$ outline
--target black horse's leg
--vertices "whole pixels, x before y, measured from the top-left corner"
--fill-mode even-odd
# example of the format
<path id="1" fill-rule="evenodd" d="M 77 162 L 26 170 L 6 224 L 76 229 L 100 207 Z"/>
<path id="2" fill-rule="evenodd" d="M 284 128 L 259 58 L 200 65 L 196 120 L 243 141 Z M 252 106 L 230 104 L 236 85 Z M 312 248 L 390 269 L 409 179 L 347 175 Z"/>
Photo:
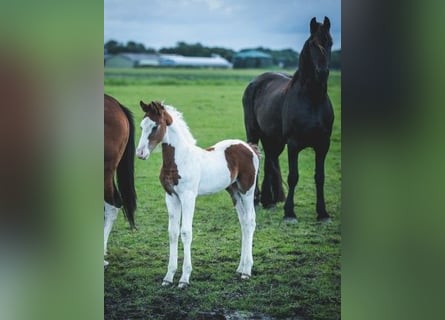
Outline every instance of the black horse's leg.
<path id="1" fill-rule="evenodd" d="M 299 177 L 298 168 L 298 156 L 299 150 L 294 146 L 288 143 L 288 164 L 289 168 L 288 183 L 289 188 L 287 198 L 284 207 L 284 220 L 296 221 L 296 216 L 294 210 L 294 196 L 295 188 L 298 182 Z"/>
<path id="2" fill-rule="evenodd" d="M 264 177 L 261 190 L 261 202 L 264 208 L 268 209 L 274 206 L 273 197 L 272 199 L 271 178 L 273 168 L 271 160 L 271 156 L 266 151 L 265 155 L 264 172 Z"/>
<path id="3" fill-rule="evenodd" d="M 254 205 L 255 207 L 259 205 L 261 199 L 261 195 L 258 184 L 259 184 L 259 173 L 258 173 L 255 184 L 254 199 Z"/>
<path id="4" fill-rule="evenodd" d="M 279 158 L 278 155 L 275 159 L 274 157 L 272 164 L 273 165 L 272 182 L 271 180 L 272 185 L 273 201 L 274 203 L 281 202 L 285 201 L 286 198 L 283 189 L 281 170 L 279 162 Z"/>
<path id="5" fill-rule="evenodd" d="M 329 143 L 320 147 L 314 148 L 315 152 L 315 173 L 314 178 L 316 186 L 316 193 L 317 199 L 316 204 L 317 220 L 329 220 L 329 215 L 326 210 L 325 206 L 324 191 L 324 186 L 325 176 L 324 167 L 325 159 L 327 152 L 329 148 Z"/>

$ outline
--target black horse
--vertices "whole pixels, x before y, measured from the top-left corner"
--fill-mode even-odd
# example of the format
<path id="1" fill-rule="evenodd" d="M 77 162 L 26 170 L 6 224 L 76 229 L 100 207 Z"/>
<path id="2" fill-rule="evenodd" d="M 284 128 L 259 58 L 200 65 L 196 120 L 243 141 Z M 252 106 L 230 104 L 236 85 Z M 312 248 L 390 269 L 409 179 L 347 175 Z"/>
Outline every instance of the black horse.
<path id="1" fill-rule="evenodd" d="M 310 36 L 304 45 L 299 58 L 299 67 L 293 76 L 285 74 L 269 72 L 262 74 L 249 83 L 243 95 L 244 118 L 247 137 L 248 142 L 256 144 L 261 140 L 265 155 L 264 170 L 265 174 L 261 190 L 260 201 L 264 207 L 268 208 L 285 199 L 278 157 L 282 152 L 287 143 L 288 149 L 289 174 L 288 179 L 289 192 L 284 207 L 284 219 L 296 220 L 294 210 L 294 193 L 298 178 L 298 153 L 306 147 L 312 147 L 315 152 L 315 179 L 317 198 L 316 209 L 318 216 L 318 220 L 326 220 L 330 218 L 326 210 L 324 196 L 324 166 L 325 158 L 330 146 L 330 139 L 334 117 L 332 105 L 327 93 L 327 85 L 332 42 L 329 19 L 325 16 L 323 24 L 317 23 L 315 17 L 310 22 Z"/>

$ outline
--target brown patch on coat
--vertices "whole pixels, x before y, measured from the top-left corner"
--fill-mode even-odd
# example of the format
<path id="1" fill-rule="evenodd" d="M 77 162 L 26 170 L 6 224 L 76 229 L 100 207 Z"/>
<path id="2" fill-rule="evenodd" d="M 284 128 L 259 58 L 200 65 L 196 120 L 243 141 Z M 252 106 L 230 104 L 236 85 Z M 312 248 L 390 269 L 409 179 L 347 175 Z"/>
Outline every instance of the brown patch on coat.
<path id="1" fill-rule="evenodd" d="M 227 162 L 228 167 L 230 171 L 232 180 L 236 180 L 236 182 L 226 189 L 232 194 L 236 188 L 238 190 L 242 193 L 246 193 L 255 183 L 256 172 L 253 161 L 253 154 L 251 150 L 242 143 L 229 146 L 225 151 L 225 155 Z"/>
<path id="2" fill-rule="evenodd" d="M 175 148 L 168 144 L 164 143 L 162 146 L 162 150 L 163 162 L 160 174 L 160 181 L 165 191 L 170 195 L 175 194 L 174 186 L 178 185 L 180 177 L 177 166 L 174 160 Z"/>

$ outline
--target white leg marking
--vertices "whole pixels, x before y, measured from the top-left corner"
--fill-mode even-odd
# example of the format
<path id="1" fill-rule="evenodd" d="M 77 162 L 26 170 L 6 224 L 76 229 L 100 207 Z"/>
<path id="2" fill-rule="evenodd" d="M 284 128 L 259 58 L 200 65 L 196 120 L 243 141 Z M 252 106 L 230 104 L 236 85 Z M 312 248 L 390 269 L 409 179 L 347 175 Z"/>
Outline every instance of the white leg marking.
<path id="1" fill-rule="evenodd" d="M 174 275 L 175 275 L 177 268 L 177 261 L 178 242 L 180 222 L 181 212 L 181 203 L 177 196 L 173 195 L 171 196 L 166 193 L 165 199 L 167 207 L 169 218 L 169 223 L 168 227 L 170 248 L 169 249 L 169 260 L 168 269 L 166 274 L 161 285 L 166 286 L 172 284 Z"/>
<path id="2" fill-rule="evenodd" d="M 192 232 L 192 225 L 196 199 L 196 193 L 190 192 L 186 192 L 181 196 L 182 210 L 182 218 L 181 235 L 181 239 L 183 244 L 184 254 L 184 258 L 182 271 L 182 275 L 179 282 L 179 287 L 182 288 L 189 284 L 189 280 L 192 270 L 191 254 Z"/>
<path id="3" fill-rule="evenodd" d="M 104 201 L 104 257 L 107 253 L 107 244 L 108 240 L 113 224 L 116 219 L 118 214 L 119 208 L 113 206 Z M 104 266 L 108 265 L 108 261 L 104 261 Z"/>
<path id="4" fill-rule="evenodd" d="M 254 205 L 254 189 L 252 188 L 249 192 L 244 195 L 240 195 L 237 200 L 236 207 L 241 227 L 242 237 L 241 250 L 241 254 L 240 263 L 236 271 L 241 274 L 241 279 L 248 279 L 251 275 L 251 271 L 253 264 L 252 245 L 253 247 L 253 235 L 255 230 L 256 224 L 255 220 L 256 216 Z"/>

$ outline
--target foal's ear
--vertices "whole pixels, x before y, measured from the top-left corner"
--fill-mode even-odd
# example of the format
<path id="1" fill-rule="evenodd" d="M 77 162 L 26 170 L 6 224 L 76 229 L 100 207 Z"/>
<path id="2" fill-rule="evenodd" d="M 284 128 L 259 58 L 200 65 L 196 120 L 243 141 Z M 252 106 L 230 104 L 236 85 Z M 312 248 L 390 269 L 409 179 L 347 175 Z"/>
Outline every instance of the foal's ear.
<path id="1" fill-rule="evenodd" d="M 318 22 L 317 24 L 316 19 L 317 18 L 313 17 L 310 22 L 310 30 L 311 34 L 314 34 L 318 29 Z"/>
<path id="2" fill-rule="evenodd" d="M 140 106 L 145 113 L 147 113 L 149 109 L 149 106 L 146 104 L 141 100 L 140 102 Z"/>
<path id="3" fill-rule="evenodd" d="M 329 31 L 330 30 L 330 26 L 331 26 L 329 18 L 325 16 L 324 19 L 323 25 L 326 31 Z"/>

